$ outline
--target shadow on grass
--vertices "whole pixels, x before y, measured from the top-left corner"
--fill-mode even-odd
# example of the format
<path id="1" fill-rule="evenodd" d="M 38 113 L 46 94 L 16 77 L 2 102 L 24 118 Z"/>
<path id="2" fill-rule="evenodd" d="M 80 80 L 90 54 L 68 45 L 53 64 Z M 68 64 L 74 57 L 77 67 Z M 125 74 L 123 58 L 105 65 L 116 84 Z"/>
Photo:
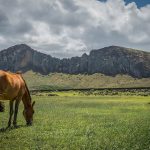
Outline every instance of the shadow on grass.
<path id="1" fill-rule="evenodd" d="M 20 128 L 26 127 L 30 127 L 26 125 L 19 125 L 16 127 L 10 127 L 2 128 L 0 129 L 0 133 L 5 132 L 6 132 Z"/>

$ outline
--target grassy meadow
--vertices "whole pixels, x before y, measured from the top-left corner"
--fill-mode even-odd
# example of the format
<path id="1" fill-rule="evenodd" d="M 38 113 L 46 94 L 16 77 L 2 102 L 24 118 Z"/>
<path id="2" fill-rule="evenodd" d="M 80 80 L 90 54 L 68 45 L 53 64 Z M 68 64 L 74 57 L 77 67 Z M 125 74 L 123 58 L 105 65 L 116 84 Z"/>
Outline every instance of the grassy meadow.
<path id="1" fill-rule="evenodd" d="M 7 130 L 3 130 L 4 127 L 6 127 L 8 118 L 8 104 L 6 101 L 6 110 L 4 113 L 0 113 L 0 150 L 19 150 L 17 149 L 26 150 L 30 149 L 37 150 L 49 150 L 54 149 L 63 150 L 100 150 L 146 150 L 150 149 L 150 96 L 114 96 L 88 95 L 81 93 L 73 91 L 68 92 L 33 93 L 32 98 L 36 101 L 35 110 L 34 122 L 33 126 L 29 127 L 25 126 L 25 122 L 22 115 L 23 107 L 21 103 L 19 110 L 18 123 L 19 127 L 15 129 L 13 128 Z"/>

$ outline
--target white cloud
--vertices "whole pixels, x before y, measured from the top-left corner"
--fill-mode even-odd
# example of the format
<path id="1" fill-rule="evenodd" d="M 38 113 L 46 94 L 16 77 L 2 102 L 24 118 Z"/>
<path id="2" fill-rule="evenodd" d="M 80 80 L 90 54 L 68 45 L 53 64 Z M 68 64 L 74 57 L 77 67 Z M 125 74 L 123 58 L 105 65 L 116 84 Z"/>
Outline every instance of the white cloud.
<path id="1" fill-rule="evenodd" d="M 6 42 L 4 38 L 1 36 L 0 37 L 0 44 L 4 43 L 5 42 Z"/>
<path id="2" fill-rule="evenodd" d="M 14 44 L 24 43 L 28 44 L 32 47 L 40 50 L 46 53 L 59 57 L 69 57 L 78 55 L 82 55 L 83 51 L 88 52 L 92 49 L 101 48 L 105 46 L 114 45 L 129 47 L 146 50 L 150 50 L 150 5 L 148 5 L 139 9 L 134 2 L 127 5 L 126 6 L 124 0 L 107 0 L 106 2 L 102 2 L 97 0 L 50 0 L 14 0 L 13 4 L 8 0 L 0 0 L 0 40 L 1 48 L 5 48 Z"/>

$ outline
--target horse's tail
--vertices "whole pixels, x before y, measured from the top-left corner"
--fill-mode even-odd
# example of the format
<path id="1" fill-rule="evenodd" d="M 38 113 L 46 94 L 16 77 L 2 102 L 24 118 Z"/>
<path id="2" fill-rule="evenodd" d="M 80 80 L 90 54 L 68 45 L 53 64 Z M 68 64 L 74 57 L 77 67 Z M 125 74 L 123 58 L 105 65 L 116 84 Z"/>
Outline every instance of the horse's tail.
<path id="1" fill-rule="evenodd" d="M 4 103 L 2 102 L 0 102 L 0 112 L 4 112 L 5 108 Z"/>

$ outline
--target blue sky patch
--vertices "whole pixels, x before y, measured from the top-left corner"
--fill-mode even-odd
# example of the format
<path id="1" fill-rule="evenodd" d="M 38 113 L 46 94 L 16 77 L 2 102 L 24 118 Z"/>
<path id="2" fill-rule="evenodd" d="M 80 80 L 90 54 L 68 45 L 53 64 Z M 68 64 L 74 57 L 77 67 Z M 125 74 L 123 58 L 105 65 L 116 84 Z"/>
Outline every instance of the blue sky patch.
<path id="1" fill-rule="evenodd" d="M 150 0 L 125 0 L 126 4 L 133 2 L 135 2 L 137 4 L 138 8 L 142 7 L 146 5 L 150 4 Z"/>
<path id="2" fill-rule="evenodd" d="M 138 8 L 145 6 L 149 4 L 150 4 L 150 0 L 123 0 L 127 3 L 126 4 L 133 2 L 135 2 Z M 106 2 L 108 0 L 100 0 L 98 1 Z"/>

